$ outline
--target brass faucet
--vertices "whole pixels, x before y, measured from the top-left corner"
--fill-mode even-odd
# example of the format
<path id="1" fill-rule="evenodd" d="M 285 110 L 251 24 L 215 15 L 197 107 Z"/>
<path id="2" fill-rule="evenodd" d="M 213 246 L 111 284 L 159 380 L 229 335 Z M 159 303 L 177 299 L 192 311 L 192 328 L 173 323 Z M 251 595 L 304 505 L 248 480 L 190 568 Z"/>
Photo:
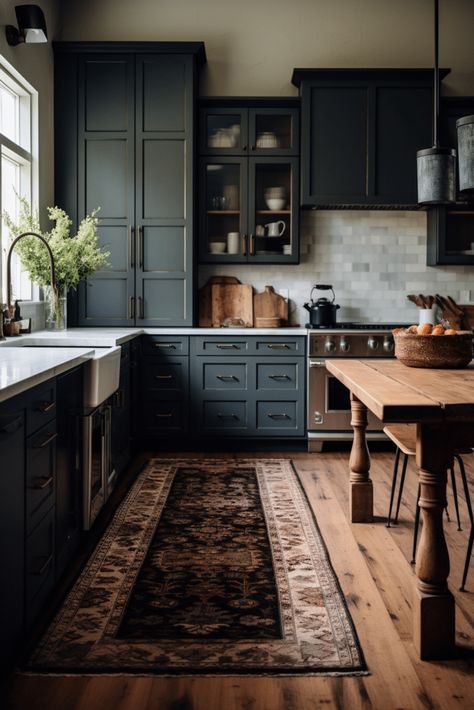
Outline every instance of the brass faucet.
<path id="1" fill-rule="evenodd" d="M 49 245 L 42 235 L 33 232 L 25 232 L 16 237 L 11 244 L 7 256 L 7 309 L 10 314 L 12 305 L 11 302 L 12 289 L 11 278 L 11 259 L 13 250 L 18 241 L 25 237 L 33 236 L 41 240 L 47 249 L 50 261 L 51 286 L 55 287 L 56 283 L 55 278 L 55 271 L 53 254 Z"/>

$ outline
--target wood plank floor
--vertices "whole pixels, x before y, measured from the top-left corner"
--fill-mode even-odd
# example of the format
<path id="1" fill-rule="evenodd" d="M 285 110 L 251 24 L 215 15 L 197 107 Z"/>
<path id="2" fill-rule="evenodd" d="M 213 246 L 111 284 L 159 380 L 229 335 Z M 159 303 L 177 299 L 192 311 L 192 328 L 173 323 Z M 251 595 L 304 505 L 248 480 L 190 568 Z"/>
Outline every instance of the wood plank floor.
<path id="1" fill-rule="evenodd" d="M 448 495 L 451 520 L 445 526 L 451 559 L 451 587 L 456 599 L 458 658 L 448 661 L 424 662 L 418 661 L 411 639 L 411 600 L 414 576 L 410 561 L 416 485 L 416 474 L 412 464 L 408 470 L 399 526 L 387 529 L 384 524 L 389 499 L 393 453 L 375 453 L 371 459 L 375 494 L 375 523 L 351 525 L 348 520 L 348 453 L 342 453 L 296 454 L 292 456 L 316 516 L 353 618 L 371 675 L 360 677 L 187 677 L 172 678 L 117 676 L 82 677 L 13 675 L 7 679 L 3 693 L 3 707 L 20 710 L 309 710 L 317 708 L 351 710 L 374 708 L 378 710 L 432 708 L 443 710 L 474 708 L 474 562 L 464 594 L 458 591 L 469 529 L 466 509 L 460 483 L 458 487 L 463 532 L 457 531 L 452 494 Z M 474 501 L 474 462 L 465 457 Z M 269 457 L 253 453 L 233 455 L 239 458 Z"/>

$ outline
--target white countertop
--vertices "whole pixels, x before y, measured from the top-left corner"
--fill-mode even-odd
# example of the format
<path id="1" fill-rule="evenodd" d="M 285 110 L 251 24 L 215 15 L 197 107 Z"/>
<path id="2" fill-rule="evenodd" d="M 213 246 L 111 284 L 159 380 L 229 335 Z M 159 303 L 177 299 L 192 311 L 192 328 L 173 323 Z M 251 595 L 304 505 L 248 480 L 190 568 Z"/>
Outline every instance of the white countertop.
<path id="1" fill-rule="evenodd" d="M 19 348 L 4 348 L 0 355 L 0 403 L 74 367 L 87 361 L 94 353 L 93 349 L 69 347 L 65 348 L 48 347 L 36 348 L 23 347 Z"/>
<path id="2" fill-rule="evenodd" d="M 0 347 L 21 347 L 25 345 L 33 345 L 53 347 L 110 347 L 119 345 L 143 334 L 174 336 L 184 335 L 249 336 L 262 335 L 275 336 L 305 336 L 307 332 L 306 328 L 195 328 L 116 328 L 98 327 L 96 328 L 72 328 L 62 331 L 41 331 L 16 337 L 11 337 L 4 341 L 0 342 Z"/>

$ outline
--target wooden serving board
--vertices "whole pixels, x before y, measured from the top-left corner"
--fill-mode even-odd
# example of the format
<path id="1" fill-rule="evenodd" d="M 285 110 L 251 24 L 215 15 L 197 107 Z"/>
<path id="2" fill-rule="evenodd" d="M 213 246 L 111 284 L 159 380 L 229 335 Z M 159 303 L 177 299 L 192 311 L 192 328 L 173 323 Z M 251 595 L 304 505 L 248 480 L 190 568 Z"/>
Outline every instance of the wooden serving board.
<path id="1" fill-rule="evenodd" d="M 265 286 L 265 291 L 261 293 L 255 294 L 253 299 L 254 303 L 254 320 L 258 317 L 278 317 L 282 320 L 282 325 L 286 324 L 288 320 L 288 300 L 275 292 L 272 286 Z"/>
<path id="2" fill-rule="evenodd" d="M 228 284 L 214 284 L 211 286 L 212 296 L 212 323 L 213 327 L 220 327 L 224 325 L 224 321 L 228 318 L 238 318 L 242 320 L 246 327 L 253 327 L 253 289 L 251 285 L 247 284 Z"/>
<path id="3" fill-rule="evenodd" d="M 217 284 L 241 284 L 238 278 L 230 276 L 212 276 L 199 291 L 198 298 L 199 327 L 212 327 L 213 323 L 212 312 L 212 285 Z"/>

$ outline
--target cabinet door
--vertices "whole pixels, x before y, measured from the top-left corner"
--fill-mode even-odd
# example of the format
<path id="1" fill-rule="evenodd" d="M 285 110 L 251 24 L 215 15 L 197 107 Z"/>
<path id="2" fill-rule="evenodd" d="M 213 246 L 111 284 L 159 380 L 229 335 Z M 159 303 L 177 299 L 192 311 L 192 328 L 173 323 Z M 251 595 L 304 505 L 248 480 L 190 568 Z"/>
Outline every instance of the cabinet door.
<path id="1" fill-rule="evenodd" d="M 204 155 L 247 155 L 249 141 L 248 120 L 249 110 L 245 108 L 224 107 L 220 108 L 206 108 L 200 111 L 200 153 Z"/>
<path id="2" fill-rule="evenodd" d="M 299 156 L 299 113 L 297 109 L 287 108 L 261 108 L 249 110 L 249 149 L 251 155 L 274 155 Z"/>
<path id="3" fill-rule="evenodd" d="M 200 171 L 200 261 L 207 262 L 243 263 L 247 261 L 248 247 L 247 194 L 248 162 L 246 158 L 223 157 L 219 159 L 215 158 L 206 158 L 201 160 Z"/>
<path id="4" fill-rule="evenodd" d="M 134 58 L 129 55 L 88 55 L 79 61 L 78 114 L 78 220 L 96 208 L 100 208 L 99 242 L 110 252 L 108 268 L 96 273 L 79 287 L 79 325 L 133 325 L 134 269 L 134 113 Z"/>
<path id="5" fill-rule="evenodd" d="M 57 427 L 56 454 L 56 519 L 55 523 L 56 549 L 56 578 L 59 579 L 78 547 L 81 527 L 81 493 L 82 489 L 81 466 L 81 428 L 79 415 L 82 405 L 82 368 L 77 368 L 62 375 L 57 378 Z"/>
<path id="6" fill-rule="evenodd" d="M 444 265 L 474 265 L 474 210 L 458 207 L 449 208 L 445 206 L 431 207 L 427 213 L 427 264 L 431 266 Z"/>
<path id="7" fill-rule="evenodd" d="M 137 236 L 136 270 L 137 324 L 147 326 L 192 325 L 193 219 L 193 89 L 194 81 L 193 58 L 180 55 L 146 55 L 137 57 L 136 78 L 137 109 L 136 114 L 136 212 Z"/>
<path id="8" fill-rule="evenodd" d="M 25 456 L 24 452 L 25 434 L 24 410 L 7 404 L 0 407 L 0 483 L 1 487 L 0 506 L 0 557 L 2 561 L 2 583 L 0 587 L 0 658 L 3 667 L 13 660 L 13 654 L 23 634 L 24 570 L 23 558 L 24 540 L 25 474 Z"/>
<path id="9" fill-rule="evenodd" d="M 271 157 L 267 158 L 250 158 L 249 165 L 248 192 L 249 196 L 249 243 L 248 260 L 253 262 L 268 263 L 297 263 L 299 258 L 298 240 L 299 236 L 299 206 L 298 202 L 299 162 L 297 158 L 284 158 Z"/>

